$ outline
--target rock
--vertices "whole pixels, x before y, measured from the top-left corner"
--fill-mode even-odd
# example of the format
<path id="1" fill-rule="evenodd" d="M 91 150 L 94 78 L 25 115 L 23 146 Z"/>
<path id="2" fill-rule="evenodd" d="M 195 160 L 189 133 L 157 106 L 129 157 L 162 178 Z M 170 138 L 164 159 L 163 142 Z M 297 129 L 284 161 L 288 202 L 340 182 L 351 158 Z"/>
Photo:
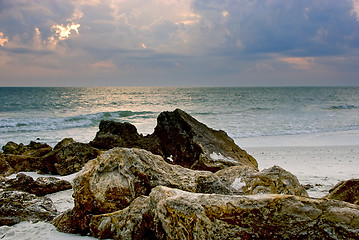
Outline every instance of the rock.
<path id="1" fill-rule="evenodd" d="M 64 139 L 53 148 L 55 149 L 42 158 L 42 165 L 41 172 L 47 173 L 65 175 L 71 174 L 80 171 L 84 165 L 87 161 L 94 158 L 98 155 L 99 151 L 88 144 L 80 143 L 76 142 L 72 139 Z"/>
<path id="2" fill-rule="evenodd" d="M 42 196 L 53 193 L 73 188 L 70 182 L 53 177 L 39 177 L 36 181 L 31 177 L 21 173 L 16 176 L 16 178 L 7 180 L 3 183 L 3 189 L 9 190 L 13 190 L 22 191 L 34 194 L 38 196 Z"/>
<path id="3" fill-rule="evenodd" d="M 44 143 L 40 143 L 31 141 L 26 147 L 23 143 L 17 144 L 13 142 L 9 142 L 5 145 L 4 145 L 2 149 L 4 154 L 19 155 L 30 155 L 35 157 L 39 157 L 44 155 L 51 151 L 52 149 L 50 146 Z"/>
<path id="4" fill-rule="evenodd" d="M 104 239 L 108 238 L 111 239 L 156 239 L 153 229 L 151 218 L 149 214 L 150 206 L 150 198 L 147 196 L 140 196 L 133 201 L 130 206 L 122 210 L 111 213 L 100 215 L 96 215 L 91 218 L 90 228 L 91 230 L 91 235 L 97 238 Z"/>
<path id="5" fill-rule="evenodd" d="M 329 194 L 324 197 L 325 198 L 329 199 L 333 199 L 347 202 L 359 205 L 359 179 L 349 179 L 351 180 L 343 181 L 339 183 L 331 189 L 329 190 Z"/>
<path id="6" fill-rule="evenodd" d="M 235 196 L 193 193 L 161 186 L 154 188 L 148 197 L 141 197 L 137 199 L 128 207 L 122 210 L 108 214 L 96 215 L 91 218 L 91 232 L 95 237 L 102 238 L 127 239 L 253 239 L 359 239 L 359 206 L 339 201 L 314 199 L 291 195 L 263 194 L 257 195 Z"/>
<path id="7" fill-rule="evenodd" d="M 18 172 L 23 171 L 38 171 L 41 167 L 42 157 L 48 153 L 53 149 L 49 145 L 41 143 L 31 142 L 26 146 L 22 144 L 17 144 L 13 142 L 8 142 L 3 148 L 4 154 L 0 158 L 5 159 L 6 160 L 1 160 L 0 174 L 7 175 Z"/>
<path id="8" fill-rule="evenodd" d="M 162 155 L 162 152 L 159 140 L 154 134 L 150 135 L 144 136 L 138 133 L 137 128 L 133 125 L 127 122 L 124 123 L 104 120 L 100 122 L 99 129 L 93 141 L 90 142 L 90 145 L 96 148 L 104 150 L 108 150 L 115 147 L 138 148 L 145 149 L 152 152 L 152 153 Z"/>
<path id="9" fill-rule="evenodd" d="M 29 221 L 33 222 L 42 221 L 51 221 L 57 214 L 56 209 L 50 198 L 44 197 L 38 197 L 33 194 L 18 191 L 14 191 L 0 190 L 0 226 L 4 225 L 8 225 L 10 226 L 18 223 L 22 221 Z"/>
<path id="10" fill-rule="evenodd" d="M 103 152 L 95 159 L 88 162 L 82 171 L 78 174 L 74 180 L 74 190 L 75 206 L 72 213 L 72 217 L 66 217 L 74 224 L 64 223 L 66 227 L 73 225 L 73 229 L 68 231 L 72 232 L 87 233 L 90 216 L 117 211 L 129 206 L 133 200 L 142 195 L 148 195 L 155 186 L 166 186 L 191 192 L 228 195 L 233 194 L 249 193 L 250 183 L 253 188 L 257 188 L 261 184 L 270 191 L 275 192 L 276 188 L 267 185 L 266 181 L 254 181 L 255 178 L 268 178 L 269 173 L 275 174 L 270 171 L 257 176 L 257 171 L 248 166 L 236 166 L 227 168 L 216 173 L 208 171 L 191 170 L 178 165 L 173 165 L 165 162 L 161 156 L 152 154 L 151 152 L 141 149 L 113 148 L 113 149 Z M 283 181 L 293 184 L 294 180 L 283 178 L 274 183 L 278 185 L 276 193 L 280 193 L 291 192 L 285 190 L 286 187 L 290 189 L 290 185 L 287 186 L 282 184 Z M 249 182 L 244 191 L 233 186 L 239 176 L 241 176 Z M 252 192 L 258 192 L 254 189 Z M 293 191 L 295 195 L 298 192 Z M 63 227 L 58 226 L 60 230 Z"/>
<path id="11" fill-rule="evenodd" d="M 1 153 L 0 154 L 0 176 L 2 175 L 6 176 L 10 175 L 15 171 L 6 160 L 5 155 Z"/>
<path id="12" fill-rule="evenodd" d="M 24 144 L 20 143 L 21 144 L 15 144 L 17 143 L 10 141 L 12 142 L 9 142 L 5 145 L 2 148 L 2 149 L 4 153 L 5 154 L 22 155 L 26 152 L 26 148 L 25 148 Z"/>
<path id="13" fill-rule="evenodd" d="M 101 153 L 97 158 L 88 162 L 82 171 L 78 174 L 74 180 L 74 198 L 75 202 L 74 213 L 74 225 L 80 225 L 80 232 L 87 231 L 88 225 L 85 221 L 88 215 L 113 212 L 125 208 L 136 198 L 142 195 L 148 195 L 152 188 L 160 185 L 167 186 L 194 192 L 198 192 L 228 194 L 232 194 L 232 191 L 221 183 L 216 175 L 208 171 L 198 171 L 187 169 L 181 166 L 166 163 L 161 156 L 152 154 L 151 152 L 141 149 L 114 148 L 106 152 Z"/>
<path id="14" fill-rule="evenodd" d="M 294 175 L 282 168 L 278 166 L 274 166 L 270 168 L 263 170 L 259 172 L 249 167 L 237 166 L 233 166 L 235 167 L 226 168 L 215 173 L 219 177 L 220 181 L 230 188 L 233 192 L 237 192 L 242 195 L 265 194 L 269 193 L 276 194 L 283 194 L 303 196 L 307 197 L 308 195 L 305 188 L 299 183 L 298 179 Z"/>
<path id="15" fill-rule="evenodd" d="M 157 125 L 153 134 L 144 137 L 138 133 L 136 127 L 128 123 L 119 123 L 111 121 L 102 121 L 100 124 L 100 129 L 95 138 L 90 144 L 96 148 L 105 149 L 110 149 L 114 147 L 141 148 L 162 156 L 166 160 L 171 163 L 183 166 L 190 169 L 216 171 L 231 166 L 249 166 L 254 169 L 258 169 L 258 165 L 255 159 L 235 144 L 233 140 L 223 131 L 217 131 L 207 127 L 205 124 L 201 123 L 180 109 L 170 112 L 162 112 L 157 119 Z"/>

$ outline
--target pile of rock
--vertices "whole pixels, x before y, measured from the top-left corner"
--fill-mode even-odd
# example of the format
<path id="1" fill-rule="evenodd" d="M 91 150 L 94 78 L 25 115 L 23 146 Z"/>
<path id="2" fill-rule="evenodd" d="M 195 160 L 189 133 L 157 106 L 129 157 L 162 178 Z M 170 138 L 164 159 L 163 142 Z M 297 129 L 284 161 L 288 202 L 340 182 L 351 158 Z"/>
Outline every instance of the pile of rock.
<path id="1" fill-rule="evenodd" d="M 183 111 L 178 109 L 172 112 L 164 112 L 159 115 L 157 125 L 153 134 L 145 136 L 138 133 L 136 128 L 131 124 L 108 121 L 102 121 L 95 139 L 88 144 L 77 143 L 71 139 L 66 139 L 36 159 L 38 166 L 37 171 L 55 174 L 68 174 L 77 171 L 83 167 L 74 180 L 73 186 L 75 206 L 55 218 L 52 223 L 61 231 L 71 233 L 90 234 L 99 238 L 130 239 L 359 239 L 359 205 L 328 199 L 311 199 L 295 176 L 278 166 L 259 171 L 256 160 L 236 145 L 232 139 L 224 132 L 211 129 L 199 122 Z M 7 160 L 13 156 L 25 156 L 21 149 L 28 147 L 11 144 L 5 147 L 4 154 L 0 155 L 2 173 L 8 174 L 22 168 Z M 18 190 L 17 184 L 26 182 L 32 188 L 39 188 L 41 179 L 31 181 L 27 176 L 18 175 L 16 179 L 2 179 L 2 193 Z M 49 216 L 37 219 L 50 220 L 56 213 L 48 206 Z M 332 193 L 341 191 L 333 189 Z"/>

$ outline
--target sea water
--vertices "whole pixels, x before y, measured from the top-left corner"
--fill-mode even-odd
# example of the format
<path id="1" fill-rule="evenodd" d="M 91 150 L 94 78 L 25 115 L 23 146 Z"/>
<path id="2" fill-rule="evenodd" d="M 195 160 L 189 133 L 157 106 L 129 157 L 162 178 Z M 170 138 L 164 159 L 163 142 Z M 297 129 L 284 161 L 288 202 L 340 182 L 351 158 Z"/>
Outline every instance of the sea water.
<path id="1" fill-rule="evenodd" d="M 315 134 L 351 133 L 359 130 L 359 87 L 331 87 L 247 88 L 136 88 L 125 87 L 114 88 L 0 88 L 0 147 L 10 141 L 27 144 L 31 141 L 38 141 L 45 142 L 53 146 L 63 138 L 70 137 L 81 142 L 88 142 L 93 139 L 98 129 L 99 122 L 104 119 L 131 123 L 135 125 L 140 133 L 147 134 L 152 133 L 156 124 L 156 117 L 163 111 L 172 111 L 177 108 L 182 109 L 200 121 L 212 128 L 226 131 L 230 137 L 243 142 L 254 140 L 259 142 L 267 137 L 278 136 L 291 136 L 296 138 L 304 135 Z M 351 138 L 346 143 L 347 144 L 356 139 Z"/>
<path id="2" fill-rule="evenodd" d="M 224 130 L 234 139 L 239 146 L 254 154 L 262 169 L 276 164 L 294 173 L 302 184 L 317 185 L 307 192 L 313 197 L 322 197 L 329 188 L 339 181 L 349 178 L 359 178 L 359 88 L 329 87 L 291 87 L 289 88 L 0 88 L 0 147 L 10 141 L 27 144 L 31 141 L 45 142 L 53 146 L 66 137 L 70 137 L 80 142 L 90 142 L 95 136 L 102 119 L 133 123 L 141 134 L 149 134 L 153 132 L 158 114 L 163 111 L 172 111 L 178 107 L 212 128 Z M 40 222 L 36 223 L 22 222 L 11 227 L 0 225 L 0 239 L 35 239 L 39 240 L 52 239 L 93 239 L 92 237 L 58 233 L 52 224 Z M 72 208 L 71 190 L 49 195 L 60 211 Z M 75 175 L 63 177 L 69 181 Z M 31 177 L 37 177 L 32 172 Z"/>

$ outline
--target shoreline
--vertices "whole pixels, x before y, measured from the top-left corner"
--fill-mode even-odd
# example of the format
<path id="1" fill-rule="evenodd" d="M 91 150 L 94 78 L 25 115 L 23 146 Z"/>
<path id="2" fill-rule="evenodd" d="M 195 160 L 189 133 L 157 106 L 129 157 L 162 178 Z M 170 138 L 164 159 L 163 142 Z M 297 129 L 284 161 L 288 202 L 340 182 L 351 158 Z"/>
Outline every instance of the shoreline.
<path id="1" fill-rule="evenodd" d="M 310 197 L 319 198 L 324 197 L 332 187 L 341 181 L 359 177 L 359 145 L 350 145 L 348 146 L 288 146 L 266 147 L 247 147 L 244 149 L 257 160 L 260 170 L 277 165 L 294 174 L 302 185 L 309 185 L 313 187 L 307 190 Z"/>

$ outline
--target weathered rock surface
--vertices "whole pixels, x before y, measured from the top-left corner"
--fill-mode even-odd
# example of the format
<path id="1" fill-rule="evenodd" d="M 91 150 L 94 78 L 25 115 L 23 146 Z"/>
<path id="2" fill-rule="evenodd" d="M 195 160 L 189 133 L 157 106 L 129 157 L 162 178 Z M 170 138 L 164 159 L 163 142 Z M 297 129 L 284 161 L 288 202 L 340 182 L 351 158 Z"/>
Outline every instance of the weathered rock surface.
<path id="1" fill-rule="evenodd" d="M 38 197 L 33 194 L 18 191 L 14 191 L 0 190 L 0 226 L 5 225 L 13 225 L 22 221 L 29 221 L 33 222 L 42 221 L 51 221 L 57 214 L 56 209 L 50 198 L 44 197 Z"/>
<path id="2" fill-rule="evenodd" d="M 220 182 L 217 176 L 211 172 L 207 171 L 197 171 L 188 169 L 181 166 L 166 163 L 161 156 L 152 154 L 148 151 L 141 149 L 114 148 L 101 154 L 94 160 L 89 161 L 85 166 L 82 172 L 80 172 L 74 180 L 74 190 L 75 206 L 73 210 L 74 228 L 77 223 L 80 227 L 79 232 L 85 231 L 88 228 L 87 215 L 113 212 L 126 207 L 136 198 L 142 195 L 148 195 L 152 188 L 160 185 L 167 186 L 193 192 L 229 194 L 233 193 L 230 189 Z"/>
<path id="3" fill-rule="evenodd" d="M 20 173 L 13 179 L 8 179 L 3 182 L 0 187 L 6 190 L 13 190 L 22 191 L 34 194 L 38 196 L 42 196 L 53 193 L 73 188 L 70 182 L 53 177 L 40 177 L 35 180 L 31 177 L 24 174 Z"/>
<path id="4" fill-rule="evenodd" d="M 57 174 L 64 175 L 68 175 L 80 171 L 86 162 L 94 158 L 98 155 L 99 151 L 88 144 L 81 143 L 77 142 L 70 138 L 67 138 L 58 143 L 50 153 L 43 157 L 42 162 L 42 166 L 41 171 L 45 173 Z"/>
<path id="5" fill-rule="evenodd" d="M 258 195 L 234 196 L 211 194 L 198 194 L 160 186 L 153 189 L 149 196 L 136 199 L 130 206 L 122 210 L 107 214 L 93 216 L 91 220 L 91 232 L 95 237 L 102 238 L 127 239 L 359 239 L 359 206 L 339 201 L 313 199 L 291 195 L 264 194 Z"/>
<path id="6" fill-rule="evenodd" d="M 267 170 L 259 173 L 249 166 L 236 166 L 214 173 L 207 171 L 192 170 L 178 165 L 172 165 L 163 160 L 161 156 L 152 154 L 151 152 L 141 149 L 114 148 L 100 154 L 97 158 L 88 162 L 83 169 L 74 180 L 74 190 L 75 206 L 73 210 L 62 216 L 56 225 L 59 229 L 64 231 L 85 233 L 88 231 L 90 216 L 95 215 L 113 212 L 124 208 L 128 206 L 138 197 L 144 195 L 148 195 L 155 186 L 166 186 L 192 192 L 214 194 L 247 194 L 251 192 L 258 193 L 255 189 L 260 187 L 263 183 L 263 189 L 267 189 L 266 192 L 283 193 L 291 192 L 291 184 L 296 184 L 301 187 L 297 179 L 277 177 L 276 182 L 271 185 L 267 183 L 266 179 L 276 178 L 270 175 L 275 171 Z M 237 186 L 238 176 L 242 176 L 247 182 L 243 189 Z M 304 193 L 300 191 L 293 191 L 293 194 L 301 194 L 307 196 L 304 189 Z M 281 175 L 290 174 L 284 170 L 281 170 Z M 255 179 L 263 178 L 264 180 L 260 181 Z M 277 192 L 274 184 L 277 184 Z M 288 185 L 283 184 L 284 181 Z"/>
<path id="7" fill-rule="evenodd" d="M 324 198 L 339 200 L 359 205 L 359 179 L 349 179 L 351 180 L 343 181 L 339 183 L 331 189 L 329 190 L 329 194 Z"/>
<path id="8" fill-rule="evenodd" d="M 305 189 L 294 175 L 282 168 L 278 166 L 274 166 L 270 168 L 263 170 L 259 172 L 252 169 L 252 168 L 240 166 L 235 166 L 233 167 L 227 168 L 219 171 L 215 173 L 224 184 L 230 188 L 233 192 L 237 192 L 243 195 L 264 194 L 283 194 L 303 196 L 307 197 L 308 195 Z"/>
<path id="9" fill-rule="evenodd" d="M 48 153 L 53 149 L 49 145 L 41 143 L 34 142 L 30 142 L 30 144 L 26 145 L 21 144 L 17 144 L 13 142 L 8 142 L 3 148 L 3 154 L 0 158 L 0 174 L 5 175 L 10 175 L 10 174 L 22 171 L 38 171 L 41 167 L 42 157 Z"/>
<path id="10" fill-rule="evenodd" d="M 165 160 L 191 169 L 215 171 L 231 166 L 241 165 L 242 166 L 249 166 L 257 170 L 258 165 L 255 159 L 235 144 L 233 140 L 223 131 L 217 131 L 212 129 L 201 123 L 180 109 L 170 112 L 162 112 L 157 119 L 157 125 L 153 134 L 144 137 L 138 133 L 136 127 L 128 123 L 118 123 L 111 121 L 102 121 L 100 124 L 100 129 L 95 138 L 90 144 L 96 148 L 105 149 L 110 149 L 114 147 L 141 148 L 152 152 L 152 153 L 161 155 Z"/>

